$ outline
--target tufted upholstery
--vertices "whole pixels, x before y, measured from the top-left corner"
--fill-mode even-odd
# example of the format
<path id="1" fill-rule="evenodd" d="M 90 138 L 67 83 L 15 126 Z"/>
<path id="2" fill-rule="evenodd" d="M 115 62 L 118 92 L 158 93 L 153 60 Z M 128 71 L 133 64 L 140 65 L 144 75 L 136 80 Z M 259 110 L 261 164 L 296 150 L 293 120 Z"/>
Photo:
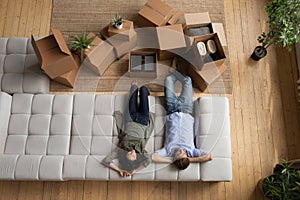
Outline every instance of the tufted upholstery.
<path id="1" fill-rule="evenodd" d="M 195 119 L 196 141 L 198 146 L 212 153 L 214 160 L 206 163 L 192 163 L 186 170 L 178 171 L 172 164 L 152 163 L 146 168 L 131 177 L 121 178 L 117 172 L 101 164 L 102 159 L 115 147 L 118 141 L 115 121 L 113 117 L 114 111 L 124 111 L 128 95 L 114 95 L 76 94 L 72 95 L 28 94 L 16 94 L 12 96 L 0 91 L 0 179 L 10 180 L 119 180 L 194 181 L 200 180 L 209 181 L 231 181 L 231 158 L 228 99 L 224 97 L 205 97 L 195 100 Z M 155 114 L 155 129 L 146 146 L 147 151 L 151 153 L 162 147 L 164 138 L 164 121 L 165 111 L 163 107 L 163 98 L 149 96 L 150 111 Z"/>
<path id="2" fill-rule="evenodd" d="M 1 90 L 10 93 L 49 93 L 49 78 L 41 70 L 36 56 L 33 49 L 29 38 L 0 38 L 0 84 Z"/>

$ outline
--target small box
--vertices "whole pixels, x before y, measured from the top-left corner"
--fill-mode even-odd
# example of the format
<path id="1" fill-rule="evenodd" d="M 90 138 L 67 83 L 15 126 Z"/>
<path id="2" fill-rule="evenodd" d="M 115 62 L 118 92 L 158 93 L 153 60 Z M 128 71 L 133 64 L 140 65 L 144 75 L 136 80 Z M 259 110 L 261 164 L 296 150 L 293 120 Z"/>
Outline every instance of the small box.
<path id="1" fill-rule="evenodd" d="M 187 46 L 186 43 L 185 36 L 183 33 L 182 25 L 180 24 L 176 24 L 174 25 L 156 27 L 157 36 L 158 42 L 158 46 L 160 50 L 158 52 L 158 60 L 163 60 L 170 59 L 181 53 L 180 51 L 185 51 Z"/>
<path id="2" fill-rule="evenodd" d="M 43 38 L 36 41 L 31 34 L 31 39 L 32 45 L 40 63 L 41 67 L 50 78 L 53 79 L 61 75 L 78 68 L 78 66 L 75 61 L 67 45 L 61 32 L 57 29 L 52 29 L 52 35 Z"/>
<path id="3" fill-rule="evenodd" d="M 134 30 L 134 26 L 132 21 L 124 20 L 123 21 L 123 28 L 121 29 L 117 29 L 114 25 L 110 24 L 108 27 L 108 36 L 111 37 L 113 36 L 116 39 L 122 40 L 129 41 L 133 38 L 136 33 Z"/>
<path id="4" fill-rule="evenodd" d="M 227 45 L 223 24 L 221 23 L 212 23 L 208 12 L 203 12 L 205 13 L 188 13 L 184 14 L 185 23 L 184 28 L 184 33 L 187 35 L 192 36 L 190 37 L 200 36 L 213 33 L 218 33 L 222 46 L 227 46 Z"/>
<path id="5" fill-rule="evenodd" d="M 73 70 L 71 70 L 71 71 L 61 75 L 53 79 L 55 81 L 62 84 L 72 88 L 74 87 L 76 79 L 77 79 L 78 73 L 80 69 L 81 68 L 77 68 Z M 81 61 L 80 60 L 79 56 L 75 54 L 73 54 L 73 56 L 77 64 L 80 66 Z"/>
<path id="6" fill-rule="evenodd" d="M 175 14 L 174 12 L 171 18 L 170 18 L 167 24 L 169 25 L 180 24 L 185 25 L 185 22 L 184 11 L 180 10 L 176 10 L 178 11 L 175 11 Z"/>
<path id="7" fill-rule="evenodd" d="M 109 66 L 110 64 L 116 60 L 116 55 L 115 55 L 113 46 L 112 46 L 107 42 L 102 40 L 102 42 L 96 46 L 94 47 L 93 51 L 90 52 L 85 60 L 84 59 L 83 65 L 87 66 L 89 68 L 100 76 L 102 76 Z"/>
<path id="8" fill-rule="evenodd" d="M 133 30 L 132 35 L 129 41 L 121 40 L 114 36 L 110 37 L 109 38 L 108 29 L 109 27 L 107 26 L 101 30 L 100 33 L 102 37 L 106 39 L 106 41 L 114 47 L 114 51 L 116 55 L 117 58 L 119 58 L 125 54 L 129 52 L 136 47 L 137 43 L 137 33 Z"/>
<path id="9" fill-rule="evenodd" d="M 221 66 L 225 62 L 226 58 L 223 47 L 222 46 L 217 33 L 213 33 L 215 34 L 211 34 L 202 36 L 194 37 L 193 45 L 189 53 L 189 60 L 192 65 L 198 70 L 204 70 L 209 69 L 214 66 Z M 216 46 L 216 53 L 212 54 L 208 54 L 208 52 L 205 56 L 201 56 L 198 50 L 197 45 L 198 42 L 203 42 L 207 45 L 208 40 L 213 40 Z"/>
<path id="10" fill-rule="evenodd" d="M 156 52 L 148 51 L 143 50 L 145 51 L 134 51 L 130 52 L 129 57 L 129 66 L 128 70 L 129 74 L 129 77 L 144 78 L 156 78 L 157 76 L 157 56 Z"/>
<path id="11" fill-rule="evenodd" d="M 149 27 L 162 26 L 166 25 L 168 21 L 172 16 L 172 8 L 168 5 L 160 0 L 149 0 L 141 9 L 138 13 L 137 21 L 139 26 L 142 27 Z"/>

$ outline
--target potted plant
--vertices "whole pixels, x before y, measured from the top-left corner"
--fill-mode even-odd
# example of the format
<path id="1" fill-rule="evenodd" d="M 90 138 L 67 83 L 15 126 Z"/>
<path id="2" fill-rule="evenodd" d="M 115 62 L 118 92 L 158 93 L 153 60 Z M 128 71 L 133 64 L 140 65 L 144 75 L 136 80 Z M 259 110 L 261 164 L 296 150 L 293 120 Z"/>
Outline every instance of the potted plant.
<path id="1" fill-rule="evenodd" d="M 123 21 L 121 16 L 118 16 L 117 14 L 113 17 L 112 21 L 112 25 L 113 25 L 118 29 L 122 29 L 123 25 Z"/>
<path id="2" fill-rule="evenodd" d="M 266 12 L 268 13 L 269 19 L 268 24 L 269 22 L 269 32 L 265 33 L 264 31 L 257 39 L 261 45 L 256 47 L 252 53 L 251 58 L 257 61 L 266 56 L 268 47 L 273 44 L 276 45 L 280 45 L 284 47 L 287 47 L 290 52 L 291 48 L 291 45 L 295 43 L 300 42 L 300 11 L 299 13 L 300 7 L 300 0 L 271 0 L 265 7 Z"/>
<path id="3" fill-rule="evenodd" d="M 274 168 L 273 174 L 262 179 L 260 183 L 261 184 L 261 188 L 265 196 L 269 198 L 270 199 L 282 199 L 289 200 L 300 199 L 300 169 L 294 167 L 294 162 L 289 162 L 286 160 L 284 160 Z"/>
<path id="4" fill-rule="evenodd" d="M 95 38 L 95 36 L 88 37 L 87 31 L 84 31 L 81 36 L 77 35 L 74 36 L 74 40 L 71 43 L 71 50 L 77 52 L 79 51 L 81 63 L 82 61 L 83 63 L 85 51 L 90 48 L 90 46 L 92 42 Z"/>

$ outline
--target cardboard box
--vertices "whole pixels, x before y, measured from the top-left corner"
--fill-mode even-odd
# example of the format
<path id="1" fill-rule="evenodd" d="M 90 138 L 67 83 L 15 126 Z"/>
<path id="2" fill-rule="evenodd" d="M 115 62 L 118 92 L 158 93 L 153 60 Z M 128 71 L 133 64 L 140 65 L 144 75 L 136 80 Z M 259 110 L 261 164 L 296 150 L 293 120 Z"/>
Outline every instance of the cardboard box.
<path id="1" fill-rule="evenodd" d="M 185 36 L 183 33 L 182 25 L 180 24 L 176 24 L 174 25 L 164 26 L 160 27 L 156 27 L 157 37 L 159 50 L 158 53 L 158 60 L 163 60 L 170 59 L 181 53 L 180 50 L 185 51 L 187 46 L 185 38 Z"/>
<path id="2" fill-rule="evenodd" d="M 226 58 L 223 47 L 222 46 L 217 33 L 213 33 L 215 34 L 211 34 L 202 36 L 194 37 L 193 45 L 189 54 L 190 63 L 197 69 L 201 71 L 202 70 L 210 69 L 212 67 L 217 66 L 221 66 L 225 62 Z M 215 42 L 217 51 L 215 54 L 206 54 L 204 57 L 200 55 L 197 47 L 197 43 L 199 42 L 203 42 L 205 43 L 205 45 L 208 40 L 212 40 Z M 214 59 L 209 59 L 212 58 Z"/>
<path id="3" fill-rule="evenodd" d="M 169 25 L 180 24 L 185 25 L 185 22 L 184 11 L 180 10 L 176 10 L 178 11 L 175 11 L 170 19 L 167 24 Z"/>
<path id="4" fill-rule="evenodd" d="M 162 26 L 166 25 L 168 21 L 172 16 L 172 8 L 168 5 L 160 0 L 149 0 L 141 9 L 138 13 L 137 21 L 139 26 L 142 27 L 161 26 Z"/>
<path id="5" fill-rule="evenodd" d="M 197 87 L 203 92 L 205 91 L 208 86 L 214 82 L 223 74 L 227 67 L 226 65 L 216 66 L 211 66 L 210 69 L 207 69 L 200 71 L 195 68 L 191 64 L 189 68 L 188 66 L 187 74 L 191 77 L 193 84 Z"/>
<path id="6" fill-rule="evenodd" d="M 129 68 L 128 66 L 129 77 L 144 78 L 156 78 L 157 76 L 157 56 L 156 52 L 152 51 L 138 50 L 140 51 L 134 51 L 130 52 L 129 57 Z"/>
<path id="7" fill-rule="evenodd" d="M 214 33 L 218 33 L 222 46 L 227 46 L 226 38 L 224 28 L 222 23 L 212 23 L 208 12 L 204 12 L 206 13 L 188 13 L 184 14 L 185 23 L 184 28 L 184 32 L 185 34 L 193 37 L 208 34 Z"/>
<path id="8" fill-rule="evenodd" d="M 108 27 L 108 36 L 111 37 L 113 36 L 116 39 L 130 41 L 135 34 L 133 22 L 132 21 L 124 20 L 123 21 L 123 28 L 121 29 L 117 29 L 114 25 L 110 24 Z"/>
<path id="9" fill-rule="evenodd" d="M 50 78 L 53 79 L 61 75 L 78 68 L 78 67 L 67 45 L 61 32 L 57 29 L 52 29 L 52 35 L 43 38 L 36 41 L 31 34 L 31 41 L 36 54 L 41 65 L 41 67 Z"/>
<path id="10" fill-rule="evenodd" d="M 89 68 L 100 76 L 102 76 L 109 66 L 110 64 L 116 60 L 116 55 L 115 55 L 113 46 L 112 46 L 107 42 L 102 40 L 102 42 L 93 49 L 94 50 L 90 52 L 85 60 L 84 59 L 83 65 L 87 66 Z"/>
<path id="11" fill-rule="evenodd" d="M 137 43 L 137 34 L 133 29 L 133 34 L 129 41 L 121 40 L 120 39 L 115 37 L 116 36 L 109 37 L 108 30 L 108 26 L 107 26 L 101 30 L 100 33 L 102 37 L 106 39 L 106 41 L 114 47 L 114 51 L 116 55 L 117 58 L 119 58 L 125 54 L 129 52 L 136 47 Z"/>
<path id="12" fill-rule="evenodd" d="M 76 81 L 80 68 L 75 68 L 77 69 L 71 70 L 71 71 L 61 75 L 53 79 L 55 81 L 62 84 L 72 88 L 74 87 Z M 72 54 L 78 66 L 82 65 L 81 64 L 80 57 L 76 54 Z"/>

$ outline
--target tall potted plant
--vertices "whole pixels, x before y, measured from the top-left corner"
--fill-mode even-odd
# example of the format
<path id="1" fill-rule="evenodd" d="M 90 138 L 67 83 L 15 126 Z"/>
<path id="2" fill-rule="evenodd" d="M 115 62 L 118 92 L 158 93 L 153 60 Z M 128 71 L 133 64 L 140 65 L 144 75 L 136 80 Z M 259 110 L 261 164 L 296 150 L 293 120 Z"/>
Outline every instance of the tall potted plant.
<path id="1" fill-rule="evenodd" d="M 276 45 L 280 45 L 284 47 L 287 47 L 290 52 L 291 48 L 291 45 L 295 43 L 300 42 L 300 0 L 271 0 L 265 7 L 266 12 L 268 13 L 269 19 L 268 24 L 269 22 L 269 32 L 265 33 L 264 31 L 258 38 L 258 42 L 261 44 L 255 48 L 251 56 L 251 58 L 257 61 L 266 56 L 268 47 L 273 44 Z"/>
<path id="2" fill-rule="evenodd" d="M 261 182 L 262 190 L 266 198 L 267 197 L 273 200 L 277 199 L 288 200 L 300 199 L 300 169 L 294 167 L 294 162 L 289 162 L 286 160 L 284 160 L 274 168 L 273 174 L 262 179 Z"/>
<path id="3" fill-rule="evenodd" d="M 84 57 L 85 51 L 90 48 L 90 46 L 92 42 L 95 38 L 94 36 L 90 37 L 88 36 L 87 31 L 83 31 L 83 32 L 81 36 L 77 35 L 74 36 L 74 40 L 71 43 L 71 50 L 75 51 L 80 51 L 80 59 L 82 63 L 84 59 Z"/>

